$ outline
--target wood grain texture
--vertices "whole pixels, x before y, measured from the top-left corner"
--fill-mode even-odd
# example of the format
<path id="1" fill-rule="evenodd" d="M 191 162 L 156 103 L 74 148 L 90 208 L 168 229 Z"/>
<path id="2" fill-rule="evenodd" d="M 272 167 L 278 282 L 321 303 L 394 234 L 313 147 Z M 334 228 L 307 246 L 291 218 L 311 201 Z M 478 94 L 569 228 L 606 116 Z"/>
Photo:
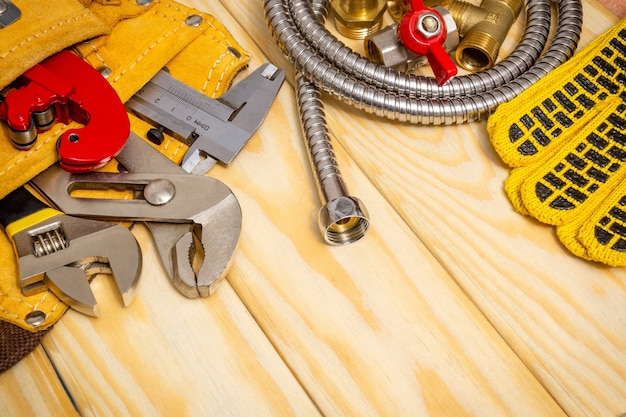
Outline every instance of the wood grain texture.
<path id="1" fill-rule="evenodd" d="M 0 375 L 0 416 L 66 416 L 70 417 L 79 416 L 56 374 L 53 366 L 42 347 L 38 348 L 8 371 Z"/>
<path id="2" fill-rule="evenodd" d="M 136 226 L 134 232 L 142 244 L 144 263 L 138 297 L 129 308 L 120 308 L 121 301 L 116 297 L 113 282 L 105 276 L 100 277 L 92 284 L 101 308 L 102 318 L 95 320 L 71 311 L 57 324 L 44 345 L 81 415 L 141 415 L 160 416 L 183 415 L 187 416 L 232 415 L 278 416 L 282 415 L 317 416 L 317 410 L 226 281 L 215 296 L 205 299 L 188 299 L 179 294 L 164 275 L 149 233 L 144 227 Z"/>
<path id="3" fill-rule="evenodd" d="M 46 337 L 42 349 L 0 377 L 1 415 L 210 416 L 618 416 L 626 411 L 626 275 L 622 269 L 603 268 L 574 258 L 558 243 L 553 230 L 514 213 L 501 187 L 508 173 L 491 148 L 482 123 L 448 127 L 419 127 L 379 120 L 328 98 L 327 113 L 341 170 L 351 192 L 363 200 L 369 211 L 373 228 L 362 241 L 342 248 L 324 245 L 315 224 L 319 202 L 300 132 L 293 89 L 286 84 L 261 128 L 229 168 L 215 167 L 210 173 L 232 187 L 244 214 L 242 240 L 226 282 L 208 299 L 189 300 L 176 293 L 163 272 L 148 230 L 138 225 L 133 230 L 144 251 L 144 267 L 135 303 L 123 309 L 109 277 L 101 276 L 92 283 L 103 317 L 94 320 L 70 310 Z M 251 69 L 268 60 L 291 71 L 269 35 L 263 16 L 261 1 L 184 1 L 219 18 L 252 56 Z M 597 11 L 592 0 L 585 3 L 585 43 L 608 27 L 615 18 Z"/>
<path id="4" fill-rule="evenodd" d="M 626 411 L 626 338 L 623 331 L 626 320 L 626 277 L 623 268 L 608 268 L 576 259 L 562 247 L 551 228 L 514 213 L 502 189 L 502 185 L 509 172 L 492 150 L 483 123 L 448 127 L 413 127 L 359 113 L 332 99 L 326 101 L 330 128 L 337 144 L 345 147 L 348 154 L 453 277 L 569 415 L 619 415 Z M 590 1 L 584 3 L 585 28 L 581 42 L 583 46 L 615 22 L 616 18 Z M 247 28 L 259 17 L 253 6 L 223 1 L 225 5 Z M 254 37 L 262 48 L 271 42 L 259 32 Z M 511 48 L 515 42 L 510 39 L 505 47 Z M 354 42 L 350 46 L 362 51 Z M 519 36 L 521 28 L 513 32 Z"/>

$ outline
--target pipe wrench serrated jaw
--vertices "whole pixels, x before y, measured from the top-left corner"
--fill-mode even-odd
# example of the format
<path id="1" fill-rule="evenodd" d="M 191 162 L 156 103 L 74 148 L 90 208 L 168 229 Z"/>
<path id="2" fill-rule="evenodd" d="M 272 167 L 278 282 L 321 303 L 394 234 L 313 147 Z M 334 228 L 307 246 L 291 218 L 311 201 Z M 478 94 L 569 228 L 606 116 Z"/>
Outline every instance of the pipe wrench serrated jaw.
<path id="1" fill-rule="evenodd" d="M 7 121 L 13 143 L 18 149 L 29 150 L 34 144 L 39 132 L 50 129 L 55 122 L 67 124 L 74 121 L 84 126 L 65 131 L 59 139 L 57 146 L 61 167 L 71 172 L 80 172 L 91 171 L 104 165 L 119 153 L 126 141 L 130 130 L 129 119 L 122 102 L 115 91 L 102 75 L 79 57 L 68 51 L 63 51 L 30 68 L 15 82 L 15 88 L 9 91 L 0 105 L 0 118 Z"/>
<path id="2" fill-rule="evenodd" d="M 225 277 L 231 266 L 233 257 L 238 245 L 242 224 L 242 217 L 241 208 L 235 196 L 228 190 L 219 202 L 198 216 L 194 225 L 177 239 L 170 249 L 170 265 L 165 265 L 172 281 L 179 292 L 189 298 L 207 297 L 214 293 L 220 281 Z M 166 246 L 158 249 L 165 252 Z"/>
<path id="3" fill-rule="evenodd" d="M 94 263 L 107 263 L 108 268 L 100 268 L 99 272 L 108 272 L 112 274 L 125 306 L 129 305 L 133 300 L 142 265 L 141 250 L 132 233 L 125 227 L 112 223 L 69 216 L 48 207 L 34 197 L 24 188 L 19 188 L 0 201 L 0 219 L 13 243 L 18 262 L 20 287 L 25 294 L 32 294 L 48 288 L 69 306 L 83 313 L 93 316 L 99 316 L 97 304 L 86 276 L 88 266 Z"/>

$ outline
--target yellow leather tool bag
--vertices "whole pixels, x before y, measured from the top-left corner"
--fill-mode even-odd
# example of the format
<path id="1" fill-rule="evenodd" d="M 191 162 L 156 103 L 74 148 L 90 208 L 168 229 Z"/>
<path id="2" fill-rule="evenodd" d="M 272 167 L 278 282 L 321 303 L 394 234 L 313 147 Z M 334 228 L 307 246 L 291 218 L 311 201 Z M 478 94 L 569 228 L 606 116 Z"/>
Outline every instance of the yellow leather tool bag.
<path id="1" fill-rule="evenodd" d="M 22 14 L 18 20 L 0 29 L 0 89 L 4 89 L 29 68 L 61 50 L 69 49 L 101 72 L 124 103 L 165 66 L 174 77 L 211 97 L 218 97 L 227 90 L 236 74 L 247 65 L 249 57 L 224 26 L 213 16 L 190 8 L 170 0 L 66 0 L 51 2 L 39 0 L 16 0 L 12 2 Z M 67 307 L 49 291 L 28 296 L 23 295 L 18 285 L 18 270 L 13 248 L 5 233 L 0 233 L 0 321 L 20 328 L 12 331 L 41 332 L 49 328 L 63 315 Z M 73 127 L 73 122 L 68 125 L 57 123 L 39 135 L 33 147 L 29 151 L 18 150 L 13 146 L 6 126 L 0 126 L 0 199 L 57 161 L 56 141 L 64 131 Z M 160 150 L 174 160 L 184 153 L 185 144 L 167 138 L 160 146 Z M 134 131 L 139 126 L 141 137 L 145 132 L 143 122 L 129 115 Z"/>

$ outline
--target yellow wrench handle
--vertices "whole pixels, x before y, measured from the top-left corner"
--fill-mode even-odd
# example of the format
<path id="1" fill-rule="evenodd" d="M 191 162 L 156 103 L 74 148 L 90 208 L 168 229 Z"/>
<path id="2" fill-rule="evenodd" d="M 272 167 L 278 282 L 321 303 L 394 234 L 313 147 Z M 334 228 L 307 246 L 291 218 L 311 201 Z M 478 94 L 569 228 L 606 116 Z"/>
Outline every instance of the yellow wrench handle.
<path id="1" fill-rule="evenodd" d="M 17 233 L 23 230 L 27 229 L 40 222 L 61 214 L 59 211 L 51 208 L 35 197 L 24 187 L 20 187 L 7 195 L 0 202 L 0 223 L 5 229 L 6 234 L 11 238 Z"/>

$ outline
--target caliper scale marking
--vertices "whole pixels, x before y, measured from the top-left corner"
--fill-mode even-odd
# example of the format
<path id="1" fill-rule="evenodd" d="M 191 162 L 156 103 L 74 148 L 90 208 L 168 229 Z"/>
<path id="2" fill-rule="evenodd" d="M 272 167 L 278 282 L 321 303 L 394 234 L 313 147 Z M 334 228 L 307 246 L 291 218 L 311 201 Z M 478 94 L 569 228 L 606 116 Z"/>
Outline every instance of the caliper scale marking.
<path id="1" fill-rule="evenodd" d="M 181 165 L 189 173 L 204 175 L 217 161 L 229 165 L 250 138 L 264 119 L 284 80 L 284 72 L 268 63 L 261 66 L 219 98 L 215 99 L 209 97 L 174 78 L 165 71 L 160 71 L 137 93 L 126 104 L 128 108 L 142 118 L 147 120 L 189 146 Z"/>

